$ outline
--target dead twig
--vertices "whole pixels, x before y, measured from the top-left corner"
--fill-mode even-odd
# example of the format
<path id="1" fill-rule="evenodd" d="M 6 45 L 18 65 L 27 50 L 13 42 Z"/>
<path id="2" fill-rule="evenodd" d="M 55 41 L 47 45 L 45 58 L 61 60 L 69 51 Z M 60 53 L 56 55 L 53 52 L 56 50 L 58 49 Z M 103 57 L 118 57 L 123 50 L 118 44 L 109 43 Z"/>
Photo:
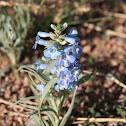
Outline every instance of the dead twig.
<path id="1" fill-rule="evenodd" d="M 111 12 L 107 11 L 102 11 L 105 15 L 112 16 L 117 18 L 121 18 L 126 19 L 126 14 L 120 13 Z M 100 11 L 101 11 L 101 10 L 100 9 Z"/>
<path id="2" fill-rule="evenodd" d="M 13 106 L 22 110 L 24 110 L 30 112 L 32 110 L 19 105 L 15 105 Z M 0 98 L 0 103 L 1 103 L 5 104 L 9 106 L 9 105 L 14 104 L 13 102 L 9 102 L 5 100 L 1 99 Z M 29 102 L 29 104 L 30 104 L 30 103 Z M 12 108 L 13 108 L 13 107 L 12 106 Z"/>
<path id="3" fill-rule="evenodd" d="M 126 88 L 126 85 L 121 82 L 110 73 L 109 72 L 106 76 L 107 81 L 112 81 L 120 86 L 124 88 Z M 95 74 L 98 76 L 105 76 L 105 74 L 97 72 Z"/>
<path id="4" fill-rule="evenodd" d="M 10 105 L 14 103 L 10 102 L 9 102 L 2 99 L 0 99 L 0 103 L 7 104 L 5 105 Z M 14 105 L 14 107 L 21 109 L 24 109 L 24 107 L 18 105 Z"/>
<path id="5" fill-rule="evenodd" d="M 125 119 L 115 118 L 79 118 L 75 119 L 80 121 L 75 121 L 71 123 L 74 124 L 79 124 L 87 122 L 96 122 L 94 123 L 99 122 L 122 122 L 126 123 L 126 120 Z"/>
<path id="6" fill-rule="evenodd" d="M 23 7 L 26 6 L 32 9 L 32 11 L 36 14 L 39 10 L 39 9 L 42 7 L 36 4 L 28 3 L 26 3 L 28 4 L 24 3 L 10 2 L 4 1 L 0 1 L 0 6 L 7 7 L 19 6 Z"/>
<path id="7" fill-rule="evenodd" d="M 38 104 L 39 103 L 28 101 L 23 101 L 23 103 L 31 105 L 33 105 L 37 106 Z"/>
<path id="8" fill-rule="evenodd" d="M 21 7 L 26 6 L 28 6 L 26 7 L 33 8 L 31 7 L 38 9 L 42 8 L 40 6 L 36 4 L 32 4 L 28 3 L 27 4 L 23 3 L 9 2 L 5 1 L 0 1 L 0 6 L 5 6 L 3 7 L 9 6 L 7 7 L 18 6 L 23 6 Z"/>
<path id="9" fill-rule="evenodd" d="M 2 113 L 7 113 L 9 117 L 10 116 L 16 116 L 25 117 L 29 117 L 29 114 L 31 113 L 19 113 L 10 111 L 8 112 L 4 112 Z"/>
<path id="10" fill-rule="evenodd" d="M 126 40 L 126 35 L 125 34 L 120 32 L 116 32 L 112 30 L 108 30 L 110 29 L 104 31 L 104 32 L 109 35 L 112 36 L 116 36 L 121 38 L 125 38 Z M 88 23 L 84 23 L 83 25 L 84 27 L 88 27 L 89 29 L 93 29 L 99 32 L 102 32 L 103 30 L 101 27 L 97 26 L 93 25 L 95 24 Z"/>
<path id="11" fill-rule="evenodd" d="M 119 85 L 120 86 L 126 89 L 126 85 L 121 82 L 117 79 L 110 73 L 108 73 L 106 77 L 106 78 L 108 81 L 112 81 Z"/>

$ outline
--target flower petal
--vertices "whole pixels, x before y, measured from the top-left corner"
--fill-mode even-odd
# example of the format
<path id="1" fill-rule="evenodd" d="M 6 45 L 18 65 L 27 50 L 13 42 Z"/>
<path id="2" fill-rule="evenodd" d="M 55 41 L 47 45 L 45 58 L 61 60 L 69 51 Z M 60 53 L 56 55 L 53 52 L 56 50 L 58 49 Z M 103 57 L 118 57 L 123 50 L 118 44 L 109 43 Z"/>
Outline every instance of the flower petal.
<path id="1" fill-rule="evenodd" d="M 37 40 L 37 43 L 40 45 L 45 45 L 46 40 L 42 39 L 38 39 L 40 40 Z"/>
<path id="2" fill-rule="evenodd" d="M 56 53 L 52 54 L 51 55 L 51 59 L 54 59 L 52 60 L 57 59 L 57 57 Z"/>
<path id="3" fill-rule="evenodd" d="M 37 90 L 41 91 L 43 87 L 40 83 L 39 85 L 36 86 Z"/>
<path id="4" fill-rule="evenodd" d="M 54 74 L 56 73 L 56 67 L 55 67 L 51 69 L 51 73 Z"/>
<path id="5" fill-rule="evenodd" d="M 37 65 L 41 64 L 37 61 L 33 64 Z"/>
<path id="6" fill-rule="evenodd" d="M 62 59 L 58 59 L 56 63 L 57 66 L 59 66 L 63 65 L 63 63 Z"/>
<path id="7" fill-rule="evenodd" d="M 39 68 L 41 69 L 45 69 L 48 65 L 49 64 L 40 64 Z"/>
<path id="8" fill-rule="evenodd" d="M 60 77 L 57 81 L 58 84 L 61 84 L 62 80 Z"/>
<path id="9" fill-rule="evenodd" d="M 73 55 L 67 55 L 67 58 L 70 63 L 73 63 L 74 62 L 76 57 Z"/>
<path id="10" fill-rule="evenodd" d="M 76 41 L 76 39 L 71 37 L 64 37 L 65 40 L 71 44 L 74 44 Z"/>
<path id="11" fill-rule="evenodd" d="M 47 61 L 52 60 L 48 57 L 44 57 L 43 55 L 42 59 L 43 61 Z"/>
<path id="12" fill-rule="evenodd" d="M 64 60 L 63 62 L 65 67 L 69 67 L 70 63 L 68 60 Z"/>
<path id="13" fill-rule="evenodd" d="M 73 29 L 71 29 L 69 34 L 68 35 L 72 36 L 76 36 L 78 34 L 77 30 Z"/>
<path id="14" fill-rule="evenodd" d="M 44 56 L 46 57 L 50 57 L 50 53 L 47 49 L 47 51 L 44 51 Z"/>
<path id="15" fill-rule="evenodd" d="M 50 33 L 43 32 L 39 31 L 38 34 L 40 37 L 50 37 Z"/>
<path id="16" fill-rule="evenodd" d="M 54 90 L 59 91 L 59 85 L 56 85 L 54 88 Z"/>
<path id="17" fill-rule="evenodd" d="M 37 45 L 37 43 L 35 43 L 32 48 L 32 49 L 36 49 Z"/>

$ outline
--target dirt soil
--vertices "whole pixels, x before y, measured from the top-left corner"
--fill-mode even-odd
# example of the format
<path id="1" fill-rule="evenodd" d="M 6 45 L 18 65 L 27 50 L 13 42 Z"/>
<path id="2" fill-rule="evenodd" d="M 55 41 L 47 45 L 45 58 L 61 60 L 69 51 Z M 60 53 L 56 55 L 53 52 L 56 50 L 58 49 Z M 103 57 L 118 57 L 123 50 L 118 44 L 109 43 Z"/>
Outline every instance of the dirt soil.
<path id="1" fill-rule="evenodd" d="M 96 117 L 117 118 L 115 117 L 123 118 L 120 112 L 119 114 L 118 108 L 122 108 L 123 111 L 125 111 L 126 99 L 126 88 L 121 86 L 120 87 L 120 83 L 124 85 L 126 84 L 126 38 L 118 34 L 118 32 L 126 34 L 126 18 L 117 18 L 113 17 L 111 21 L 107 19 L 101 21 L 101 25 L 103 29 L 100 32 L 96 29 L 89 26 L 85 26 L 81 24 L 76 25 L 76 27 L 72 26 L 78 30 L 79 36 L 81 40 L 80 44 L 83 48 L 83 54 L 81 55 L 80 62 L 83 66 L 82 69 L 90 72 L 96 67 L 97 69 L 91 79 L 85 83 L 79 85 L 77 94 L 76 96 L 75 105 L 72 112 L 71 122 L 74 121 L 74 118 L 81 117 Z M 17 100 L 21 99 L 21 98 L 33 95 L 30 86 L 28 75 L 22 71 L 17 74 L 17 67 L 13 68 L 9 68 L 5 74 L 0 79 L 0 126 L 22 126 L 28 121 L 29 117 L 28 115 L 30 111 L 25 109 L 25 108 L 18 105 L 11 108 L 10 109 L 9 105 Z M 0 54 L 5 57 L 0 59 L 0 69 L 2 70 L 10 65 L 9 59 L 2 53 Z M 27 54 L 23 53 L 21 62 L 20 63 L 21 65 L 26 64 L 31 64 L 31 58 L 29 53 Z M 102 9 L 106 7 L 106 4 L 101 4 L 96 3 L 91 0 L 91 7 L 94 7 Z M 34 61 L 42 56 L 40 48 L 34 51 Z M 73 95 L 69 94 L 64 107 L 64 111 L 69 107 L 71 96 Z M 105 32 L 108 28 L 109 29 L 117 33 L 115 34 L 108 33 L 106 36 Z M 111 5 L 107 8 L 109 12 L 110 11 L 119 12 L 118 9 L 111 9 Z M 30 104 L 38 105 L 37 104 L 38 101 L 31 100 L 33 101 L 26 101 Z M 88 125 L 86 124 L 78 124 L 78 126 Z M 126 10 L 123 10 L 123 14 L 126 14 Z M 30 40 L 33 45 L 34 39 Z M 80 19 L 83 18 L 83 15 L 80 15 Z M 36 83 L 40 83 L 36 78 Z M 83 75 L 87 75 L 86 71 Z M 101 2 L 105 0 L 101 0 Z M 120 12 L 122 13 L 122 9 Z M 92 24 L 96 25 L 95 23 Z M 78 14 L 75 15 L 78 16 Z M 104 124 L 107 125 L 107 123 Z M 88 22 L 91 23 L 93 22 Z M 67 124 L 70 125 L 72 124 Z"/>

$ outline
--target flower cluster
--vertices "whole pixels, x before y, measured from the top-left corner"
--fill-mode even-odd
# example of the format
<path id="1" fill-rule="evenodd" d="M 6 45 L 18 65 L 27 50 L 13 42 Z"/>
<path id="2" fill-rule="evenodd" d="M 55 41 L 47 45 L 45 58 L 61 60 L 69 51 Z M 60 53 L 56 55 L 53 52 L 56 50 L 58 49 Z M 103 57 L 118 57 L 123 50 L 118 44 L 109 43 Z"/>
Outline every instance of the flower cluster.
<path id="1" fill-rule="evenodd" d="M 44 55 L 42 58 L 43 61 L 49 61 L 56 60 L 56 62 L 55 67 L 51 68 L 50 73 L 58 77 L 57 83 L 54 88 L 54 90 L 58 91 L 61 90 L 71 90 L 69 91 L 75 90 L 75 91 L 77 90 L 78 76 L 80 75 L 81 71 L 79 68 L 82 66 L 79 63 L 78 65 L 78 61 L 82 52 L 82 48 L 79 44 L 80 39 L 77 37 L 75 36 L 78 34 L 77 30 L 72 29 L 69 33 L 68 35 L 61 35 L 61 32 L 65 30 L 67 27 L 67 23 L 65 23 L 61 26 L 59 26 L 51 25 L 55 32 L 53 33 L 48 33 L 39 31 L 37 34 L 35 43 L 33 47 L 33 49 L 36 49 L 38 43 L 40 45 L 46 46 L 46 50 L 44 51 Z M 37 72 L 41 69 L 47 69 L 45 68 L 49 65 L 47 64 L 42 64 L 36 61 L 35 64 L 37 67 Z M 37 85 L 37 89 L 41 91 L 41 93 L 43 92 L 44 88 L 45 85 L 41 84 L 42 85 Z M 44 40 L 45 37 L 52 38 L 49 40 Z"/>

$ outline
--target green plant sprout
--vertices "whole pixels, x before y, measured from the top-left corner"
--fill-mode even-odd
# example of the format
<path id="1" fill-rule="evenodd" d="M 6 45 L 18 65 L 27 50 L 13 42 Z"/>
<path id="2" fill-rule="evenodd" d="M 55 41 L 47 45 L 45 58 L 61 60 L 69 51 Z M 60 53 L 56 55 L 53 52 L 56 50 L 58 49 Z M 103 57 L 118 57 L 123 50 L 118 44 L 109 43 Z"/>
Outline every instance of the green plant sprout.
<path id="1" fill-rule="evenodd" d="M 18 62 L 20 58 L 22 50 L 24 49 L 24 45 L 27 34 L 29 28 L 31 23 L 31 19 L 30 12 L 29 8 L 25 7 L 24 6 L 24 10 L 22 7 L 14 7 L 15 13 L 15 18 L 6 14 L 7 15 L 1 14 L 0 15 L 0 28 L 1 26 L 0 33 L 0 50 L 4 52 L 9 58 L 12 64 L 12 65 L 16 65 Z"/>

